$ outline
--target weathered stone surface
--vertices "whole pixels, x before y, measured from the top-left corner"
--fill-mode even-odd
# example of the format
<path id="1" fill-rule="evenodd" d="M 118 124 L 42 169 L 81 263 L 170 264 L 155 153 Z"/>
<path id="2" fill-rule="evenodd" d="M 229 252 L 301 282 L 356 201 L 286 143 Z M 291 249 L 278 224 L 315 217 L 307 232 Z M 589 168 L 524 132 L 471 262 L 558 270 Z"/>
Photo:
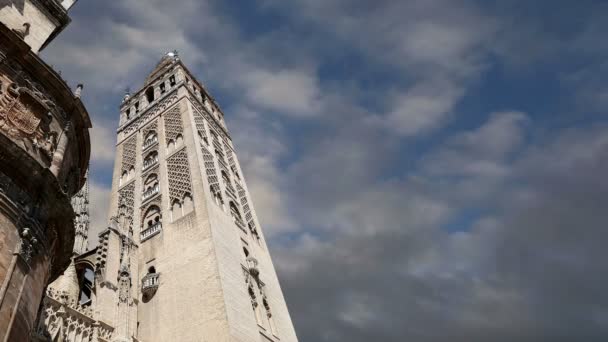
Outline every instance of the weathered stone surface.
<path id="1" fill-rule="evenodd" d="M 83 185 L 89 158 L 90 148 L 88 129 L 91 125 L 88 115 L 82 104 L 60 77 L 34 53 L 68 21 L 58 23 L 49 33 L 42 16 L 64 16 L 67 21 L 67 14 L 56 2 L 35 2 L 36 9 L 46 6 L 44 11 L 34 13 L 33 2 L 1 1 L 0 6 L 0 341 L 27 341 L 32 331 L 45 287 L 69 265 L 74 238 L 73 211 L 69 200 Z M 18 20 L 30 20 L 31 40 L 28 32 L 20 32 L 13 27 Z M 21 17 L 12 12 L 18 4 L 23 5 Z"/>

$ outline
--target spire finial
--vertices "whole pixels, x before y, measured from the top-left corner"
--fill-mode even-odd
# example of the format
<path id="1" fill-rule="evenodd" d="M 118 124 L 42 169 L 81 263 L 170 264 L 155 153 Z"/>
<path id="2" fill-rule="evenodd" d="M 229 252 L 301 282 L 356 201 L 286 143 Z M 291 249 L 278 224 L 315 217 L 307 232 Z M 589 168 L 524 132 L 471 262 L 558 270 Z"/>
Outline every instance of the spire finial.
<path id="1" fill-rule="evenodd" d="M 177 50 L 175 48 L 174 50 L 167 53 L 166 55 L 169 57 L 173 58 L 175 60 L 179 60 L 179 54 Z"/>
<path id="2" fill-rule="evenodd" d="M 130 88 L 128 87 L 126 87 L 124 91 L 125 91 L 125 94 L 123 98 L 123 103 L 129 100 L 130 96 Z"/>

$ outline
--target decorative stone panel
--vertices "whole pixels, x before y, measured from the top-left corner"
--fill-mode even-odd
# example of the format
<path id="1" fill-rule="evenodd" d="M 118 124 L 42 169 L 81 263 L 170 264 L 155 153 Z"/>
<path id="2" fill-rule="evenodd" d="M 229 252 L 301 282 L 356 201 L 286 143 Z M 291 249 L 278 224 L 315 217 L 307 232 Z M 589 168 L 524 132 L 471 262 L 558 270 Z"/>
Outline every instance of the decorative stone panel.
<path id="1" fill-rule="evenodd" d="M 186 193 L 192 194 L 192 189 L 190 171 L 187 152 L 185 148 L 184 148 L 170 156 L 167 160 L 168 179 L 169 187 L 169 194 L 171 203 L 175 200 L 182 201 Z"/>
<path id="2" fill-rule="evenodd" d="M 172 139 L 175 142 L 178 135 L 183 135 L 183 121 L 182 123 L 181 113 L 179 105 L 174 107 L 169 110 L 163 115 L 164 119 L 165 129 L 165 136 L 167 145 Z"/>

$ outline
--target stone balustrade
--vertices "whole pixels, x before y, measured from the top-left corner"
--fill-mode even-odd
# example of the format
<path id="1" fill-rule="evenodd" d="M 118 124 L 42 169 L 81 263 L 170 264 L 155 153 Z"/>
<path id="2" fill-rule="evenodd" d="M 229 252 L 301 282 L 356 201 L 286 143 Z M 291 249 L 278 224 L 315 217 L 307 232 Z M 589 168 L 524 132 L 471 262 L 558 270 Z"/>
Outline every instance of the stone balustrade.
<path id="1" fill-rule="evenodd" d="M 148 239 L 157 234 L 162 230 L 162 226 L 161 222 L 157 222 L 152 225 L 141 231 L 140 235 L 140 239 L 142 242 Z"/>

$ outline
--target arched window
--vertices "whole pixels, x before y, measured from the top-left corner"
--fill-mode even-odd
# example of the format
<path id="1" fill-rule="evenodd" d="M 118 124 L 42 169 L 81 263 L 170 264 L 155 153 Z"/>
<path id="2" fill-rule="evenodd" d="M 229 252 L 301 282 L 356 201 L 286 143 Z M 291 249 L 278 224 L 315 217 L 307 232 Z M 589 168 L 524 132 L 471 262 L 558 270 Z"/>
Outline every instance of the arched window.
<path id="1" fill-rule="evenodd" d="M 149 198 L 158 193 L 159 193 L 160 189 L 157 175 L 153 173 L 148 176 L 145 181 L 143 189 L 144 189 L 143 195 L 143 199 L 145 200 Z"/>
<path id="2" fill-rule="evenodd" d="M 136 102 L 135 105 L 135 112 L 138 113 L 139 111 L 139 102 Z"/>
<path id="3" fill-rule="evenodd" d="M 152 266 L 148 268 L 148 274 L 155 274 L 156 272 L 155 268 L 156 267 Z"/>
<path id="4" fill-rule="evenodd" d="M 243 247 L 243 251 L 245 255 L 245 257 L 248 257 L 250 254 L 247 248 Z"/>
<path id="5" fill-rule="evenodd" d="M 172 204 L 171 206 L 171 210 L 172 220 L 174 220 L 178 219 L 183 216 L 182 205 L 179 200 L 175 199 Z"/>
<path id="6" fill-rule="evenodd" d="M 155 99 L 154 94 L 154 89 L 153 87 L 149 87 L 146 91 L 145 93 L 148 103 L 152 103 L 154 100 Z"/>
<path id="7" fill-rule="evenodd" d="M 125 183 L 128 178 L 128 171 L 126 170 L 122 172 L 120 179 L 119 184 L 122 185 Z"/>
<path id="8" fill-rule="evenodd" d="M 182 144 L 183 142 L 183 136 L 180 134 L 179 133 L 176 137 L 176 146 L 178 146 Z"/>
<path id="9" fill-rule="evenodd" d="M 158 139 L 156 131 L 149 131 L 144 140 L 144 148 L 151 146 L 153 144 L 158 141 Z"/>
<path id="10" fill-rule="evenodd" d="M 192 211 L 193 209 L 193 202 L 192 197 L 190 193 L 185 193 L 187 194 L 184 194 L 182 202 L 182 208 L 183 214 L 186 214 Z"/>
<path id="11" fill-rule="evenodd" d="M 214 185 L 210 186 L 210 191 L 214 199 L 215 203 L 221 207 L 223 207 L 223 200 L 221 194 L 217 185 Z"/>
<path id="12" fill-rule="evenodd" d="M 159 233 L 162 228 L 162 224 L 160 208 L 155 205 L 151 205 L 146 211 L 143 218 L 142 223 L 140 240 L 143 241 Z"/>
<path id="13" fill-rule="evenodd" d="M 227 186 L 231 186 L 231 182 L 229 177 L 226 171 L 222 170 L 221 172 L 222 178 L 225 183 Z"/>
<path id="14" fill-rule="evenodd" d="M 229 205 L 230 209 L 230 213 L 236 223 L 236 221 L 242 222 L 242 219 L 239 211 L 236 205 L 233 201 L 230 201 Z"/>
<path id="15" fill-rule="evenodd" d="M 175 75 L 171 75 L 169 79 L 170 85 L 172 87 L 176 85 L 176 80 Z"/>
<path id="16" fill-rule="evenodd" d="M 158 154 L 156 151 L 152 151 L 144 158 L 143 167 L 145 169 L 157 163 L 158 161 Z"/>
<path id="17" fill-rule="evenodd" d="M 87 264 L 76 264 L 77 276 L 80 290 L 79 299 L 79 303 L 82 305 L 91 305 L 94 293 L 94 272 L 92 267 Z"/>
<path id="18" fill-rule="evenodd" d="M 160 92 L 162 94 L 164 94 L 166 92 L 165 83 L 163 80 L 162 84 L 161 82 L 159 86 Z"/>

